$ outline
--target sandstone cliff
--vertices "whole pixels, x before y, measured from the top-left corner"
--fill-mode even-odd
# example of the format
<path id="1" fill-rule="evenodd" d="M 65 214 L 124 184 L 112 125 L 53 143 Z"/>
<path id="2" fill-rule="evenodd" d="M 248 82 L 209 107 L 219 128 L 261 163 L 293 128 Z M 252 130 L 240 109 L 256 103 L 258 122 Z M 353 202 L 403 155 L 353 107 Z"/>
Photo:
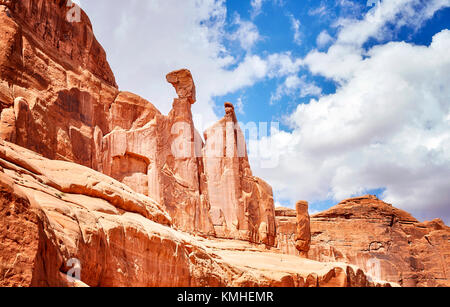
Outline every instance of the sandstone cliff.
<path id="1" fill-rule="evenodd" d="M 225 103 L 225 117 L 205 132 L 204 162 L 213 223 L 218 236 L 224 238 L 236 238 L 253 242 L 260 242 L 272 246 L 275 242 L 275 219 L 273 195 L 272 188 L 262 180 L 253 176 L 248 159 L 244 135 L 237 122 L 234 107 L 231 103 Z"/>
<path id="2" fill-rule="evenodd" d="M 225 103 L 225 117 L 205 132 L 203 141 L 192 120 L 191 106 L 196 102 L 196 88 L 191 73 L 185 69 L 169 73 L 166 78 L 173 86 L 177 96 L 168 115 L 163 115 L 148 101 L 132 93 L 119 91 L 103 50 L 95 38 L 89 19 L 81 9 L 78 21 L 67 18 L 74 8 L 61 0 L 0 0 L 0 286 L 388 286 L 397 284 L 377 281 L 354 264 L 370 270 L 366 259 L 382 259 L 382 278 L 408 285 L 438 285 L 447 283 L 448 251 L 448 228 L 439 221 L 421 224 L 405 213 L 379 205 L 374 209 L 364 200 L 358 208 L 356 199 L 312 218 L 310 226 L 306 206 L 299 206 L 298 214 L 287 209 L 274 211 L 272 187 L 253 175 L 249 164 L 244 138 L 232 104 Z M 69 279 L 75 267 L 81 270 L 80 280 Z M 309 248 L 309 257 L 323 262 L 300 258 L 295 255 L 306 256 Z M 355 230 L 346 222 L 356 222 Z"/>
<path id="3" fill-rule="evenodd" d="M 125 185 L 107 176 L 77 164 L 61 161 L 51 161 L 16 145 L 0 141 L 0 286 L 177 286 L 294 286 L 301 287 L 334 286 L 390 286 L 390 284 L 373 282 L 362 270 L 354 266 L 341 263 L 322 263 L 282 254 L 275 249 L 271 250 L 258 245 L 252 245 L 245 241 L 211 240 L 193 236 L 176 230 L 171 219 L 161 206 L 148 197 L 134 192 Z M 71 275 L 74 268 L 79 269 L 79 275 Z"/>
<path id="4" fill-rule="evenodd" d="M 275 226 L 272 191 L 271 187 L 260 179 L 252 176 L 245 149 L 244 158 L 230 158 L 225 156 L 212 160 L 203 154 L 205 145 L 192 120 L 191 106 L 196 100 L 196 89 L 191 73 L 184 69 L 167 74 L 167 81 L 173 85 L 178 96 L 173 102 L 173 108 L 167 116 L 163 115 L 148 101 L 131 93 L 119 91 L 106 59 L 105 53 L 95 38 L 88 18 L 81 9 L 79 22 L 67 18 L 71 8 L 66 1 L 26 1 L 0 1 L 0 72 L 0 137 L 52 159 L 75 162 L 101 172 L 127 185 L 137 192 L 150 197 L 163 206 L 171 216 L 175 225 L 185 231 L 214 237 L 218 231 L 220 237 L 236 238 L 273 245 L 275 236 Z M 232 191 L 229 209 L 224 211 L 237 217 L 228 221 L 228 227 L 232 230 L 223 232 L 218 225 L 214 226 L 213 217 L 217 216 L 217 200 L 224 194 Z M 222 133 L 235 135 L 234 128 Z M 227 179 L 227 185 L 220 187 L 216 185 Z M 208 162 L 208 173 L 204 167 Z"/>
<path id="5" fill-rule="evenodd" d="M 404 286 L 450 286 L 450 281 L 448 269 L 450 265 L 450 228 L 440 220 L 430 222 L 420 223 L 409 214 L 381 201 L 373 196 L 366 196 L 347 200 L 328 210 L 311 217 L 311 247 L 308 258 L 319 261 L 336 261 L 354 264 L 362 268 L 376 279 L 394 282 Z M 294 243 L 296 224 L 294 210 L 277 208 L 277 215 L 279 247 L 288 254 L 295 254 Z"/>

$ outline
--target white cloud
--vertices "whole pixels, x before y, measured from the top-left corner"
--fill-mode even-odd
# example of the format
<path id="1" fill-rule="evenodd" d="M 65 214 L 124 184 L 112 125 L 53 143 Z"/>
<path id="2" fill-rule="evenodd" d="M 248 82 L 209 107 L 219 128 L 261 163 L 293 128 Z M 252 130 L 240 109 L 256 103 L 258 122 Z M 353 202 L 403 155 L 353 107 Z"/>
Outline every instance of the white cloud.
<path id="1" fill-rule="evenodd" d="M 337 25 L 344 25 L 338 39 L 340 44 L 350 44 L 360 46 L 370 38 L 383 39 L 392 32 L 386 27 L 389 23 L 393 24 L 398 28 L 407 25 L 411 27 L 418 28 L 427 20 L 434 15 L 436 11 L 443 7 L 450 6 L 450 0 L 430 0 L 426 1 L 418 0 L 391 0 L 387 1 L 383 1 L 378 5 L 369 11 L 362 20 L 352 19 L 344 19 L 339 21 Z"/>
<path id="2" fill-rule="evenodd" d="M 300 45 L 302 42 L 301 38 L 302 34 L 300 30 L 300 26 L 301 26 L 300 20 L 296 19 L 293 15 L 288 16 L 290 17 L 291 27 L 294 32 L 294 42 L 298 45 Z"/>
<path id="3" fill-rule="evenodd" d="M 325 30 L 323 30 L 318 36 L 316 42 L 316 43 L 319 48 L 323 48 L 329 45 L 333 40 L 329 33 Z"/>
<path id="4" fill-rule="evenodd" d="M 272 103 L 279 101 L 282 97 L 286 96 L 290 96 L 302 98 L 309 96 L 320 96 L 322 93 L 322 89 L 315 84 L 306 80 L 306 76 L 299 77 L 298 75 L 290 75 L 285 79 L 284 83 L 277 88 L 276 92 L 272 95 L 271 100 Z"/>
<path id="5" fill-rule="evenodd" d="M 271 78 L 275 77 L 279 78 L 284 76 L 298 73 L 301 68 L 303 64 L 303 59 L 294 58 L 288 51 L 284 53 L 278 53 L 272 54 L 267 57 L 268 70 L 269 76 Z"/>
<path id="6" fill-rule="evenodd" d="M 280 163 L 276 170 L 258 168 L 258 160 L 253 158 L 252 165 L 256 166 L 255 172 L 273 185 L 277 198 L 288 200 L 292 203 L 300 199 L 315 201 L 331 198 L 337 201 L 375 189 L 385 189 L 384 199 L 422 219 L 443 218 L 448 224 L 450 220 L 450 112 L 450 73 L 450 31 L 445 30 L 435 35 L 430 46 L 418 46 L 401 42 L 392 42 L 365 50 L 362 46 L 369 38 L 388 39 L 389 33 L 385 28 L 386 23 L 394 23 L 395 27 L 406 25 L 413 28 L 419 27 L 439 9 L 450 5 L 449 1 L 430 1 L 426 2 L 394 0 L 386 2 L 370 11 L 362 20 L 342 20 L 337 40 L 326 53 L 312 50 L 301 63 L 313 73 L 338 81 L 336 94 L 323 96 L 307 105 L 301 105 L 288 117 L 293 129 L 291 133 L 281 132 L 271 137 L 273 154 L 279 156 Z"/>
<path id="7" fill-rule="evenodd" d="M 259 15 L 261 14 L 262 10 L 262 5 L 265 0 L 251 0 L 251 5 L 252 9 L 251 14 L 252 18 L 254 18 Z"/>
<path id="8" fill-rule="evenodd" d="M 237 113 L 243 115 L 245 114 L 244 108 L 244 104 L 242 100 L 242 97 L 239 97 L 237 100 L 235 107 Z"/>
<path id="9" fill-rule="evenodd" d="M 197 85 L 198 99 L 192 111 L 211 121 L 216 119 L 213 109 L 213 97 L 228 94 L 252 85 L 267 78 L 286 78 L 281 93 L 291 90 L 299 96 L 306 80 L 299 77 L 301 69 L 308 68 L 311 72 L 337 81 L 338 87 L 335 94 L 320 97 L 309 104 L 300 106 L 288 117 L 294 129 L 291 133 L 280 131 L 270 138 L 272 150 L 281 154 L 278 169 L 257 169 L 258 163 L 253 163 L 254 173 L 263 177 L 275 188 L 276 196 L 295 201 L 302 199 L 313 201 L 333 196 L 337 200 L 368 189 L 385 188 L 385 199 L 421 217 L 445 217 L 449 223 L 450 131 L 449 91 L 450 77 L 450 30 L 437 34 L 430 46 L 418 46 L 398 42 L 377 46 L 365 51 L 361 46 L 371 37 L 380 39 L 390 37 L 385 25 L 389 22 L 398 27 L 404 23 L 417 28 L 438 9 L 449 5 L 449 1 L 391 0 L 374 9 L 361 20 L 340 20 L 336 40 L 326 52 L 312 51 L 303 59 L 297 59 L 288 52 L 262 56 L 252 54 L 251 49 L 258 40 L 259 34 L 250 21 L 240 20 L 243 33 L 253 33 L 250 38 L 235 34 L 246 53 L 240 61 L 225 47 L 224 39 L 234 34 L 225 32 L 226 8 L 224 0 L 184 1 L 182 11 L 178 0 L 151 1 L 131 0 L 125 5 L 120 0 L 98 0 L 94 1 L 82 1 L 82 6 L 92 19 L 95 33 L 107 51 L 109 60 L 122 90 L 128 90 L 144 96 L 166 114 L 170 109 L 175 92 L 165 80 L 165 75 L 172 70 L 184 67 L 191 69 Z M 420 12 L 409 9 L 419 2 Z"/>
<path id="10" fill-rule="evenodd" d="M 363 45 L 368 39 L 373 38 L 380 40 L 388 38 L 392 35 L 392 31 L 386 26 L 389 24 L 394 25 L 397 29 L 406 25 L 413 28 L 418 28 L 427 20 L 433 16 L 436 11 L 444 7 L 450 7 L 450 0 L 432 0 L 428 1 L 414 0 L 392 0 L 388 1 L 384 1 L 372 9 L 361 19 L 341 19 L 336 23 L 336 27 L 341 27 L 335 44 L 330 47 L 326 53 L 317 51 L 311 51 L 305 59 L 305 63 L 314 74 L 319 74 L 338 82 L 346 82 L 358 68 L 364 55 Z"/>
<path id="11" fill-rule="evenodd" d="M 238 26 L 238 29 L 229 37 L 233 40 L 237 40 L 240 44 L 243 49 L 250 52 L 253 47 L 257 42 L 261 40 L 261 37 L 257 28 L 252 22 L 248 21 L 241 20 L 240 15 L 236 15 L 234 23 Z"/>

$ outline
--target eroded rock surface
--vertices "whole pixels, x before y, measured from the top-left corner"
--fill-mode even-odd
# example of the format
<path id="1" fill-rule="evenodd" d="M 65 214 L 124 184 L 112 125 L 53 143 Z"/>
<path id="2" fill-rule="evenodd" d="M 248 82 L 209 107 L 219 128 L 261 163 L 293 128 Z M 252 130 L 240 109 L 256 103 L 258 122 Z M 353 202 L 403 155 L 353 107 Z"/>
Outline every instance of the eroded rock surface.
<path id="1" fill-rule="evenodd" d="M 309 207 L 308 202 L 304 201 L 299 201 L 296 205 L 297 222 L 296 227 L 296 239 L 295 244 L 296 248 L 299 252 L 302 257 L 307 257 L 310 249 L 311 240 L 310 219 L 309 213 L 308 211 Z"/>
<path id="2" fill-rule="evenodd" d="M 397 283 L 403 286 L 449 286 L 448 266 L 450 268 L 450 228 L 440 220 L 421 223 L 408 213 L 369 195 L 347 200 L 328 210 L 311 217 L 311 228 L 312 240 L 308 258 L 318 261 L 329 262 L 339 261 L 356 265 L 361 268 L 375 279 L 386 280 Z M 283 209 L 277 209 L 277 216 L 278 230 L 279 245 L 285 253 L 296 254 L 293 250 L 294 241 L 292 240 L 295 227 L 295 210 Z"/>
<path id="3" fill-rule="evenodd" d="M 106 54 L 94 36 L 91 24 L 85 13 L 80 9 L 79 21 L 71 22 L 67 18 L 73 8 L 66 5 L 67 1 L 47 0 L 28 0 L 18 1 L 0 1 L 0 101 L 1 123 L 3 138 L 40 153 L 51 159 L 69 160 L 96 169 L 94 134 L 96 128 L 106 135 L 109 131 L 108 122 L 109 109 L 119 92 L 112 72 L 106 60 Z M 15 125 L 16 133 L 4 131 L 5 126 L 12 130 Z"/>
<path id="4" fill-rule="evenodd" d="M 300 255 L 300 254 L 296 247 L 297 220 L 297 215 L 295 210 L 289 208 L 281 207 L 275 208 L 276 222 L 276 230 L 277 236 L 276 240 L 277 244 L 277 248 L 281 250 L 284 254 L 295 255 Z"/>
<path id="5" fill-rule="evenodd" d="M 333 262 L 337 260 L 365 266 L 367 252 L 357 253 L 361 246 L 369 246 L 370 260 L 374 257 L 371 251 L 384 252 L 383 277 L 403 284 L 438 285 L 447 282 L 448 252 L 448 228 L 439 221 L 421 224 L 412 219 L 387 226 L 374 217 L 369 228 L 363 223 L 367 215 L 362 214 L 360 231 L 374 228 L 382 233 L 366 240 L 363 233 L 359 237 L 361 244 L 351 245 L 354 233 L 346 235 L 347 227 L 344 221 L 350 213 L 338 213 L 313 218 L 311 224 L 313 237 L 310 258 L 333 261 L 321 263 L 281 253 L 305 254 L 307 247 L 307 228 L 298 227 L 297 216 L 285 211 L 276 228 L 272 188 L 262 180 L 253 176 L 249 163 L 244 138 L 231 103 L 225 103 L 225 117 L 205 132 L 205 145 L 193 124 L 191 106 L 196 100 L 196 90 L 192 74 L 185 69 L 169 73 L 166 78 L 177 94 L 170 114 L 164 116 L 148 101 L 132 93 L 119 91 L 103 50 L 95 38 L 90 21 L 82 9 L 79 16 L 65 0 L 0 0 L 0 286 L 381 286 L 390 284 L 375 282 L 354 265 Z M 68 280 L 74 258 L 81 263 L 81 281 Z M 336 242 L 330 254 L 323 242 Z M 293 240 L 279 238 L 292 232 Z M 389 244 L 384 241 L 387 232 L 391 237 Z M 329 226 L 336 224 L 342 233 Z M 306 222 L 304 211 L 299 216 Z"/>
<path id="6" fill-rule="evenodd" d="M 175 225 L 182 230 L 209 236 L 216 236 L 216 230 L 212 222 L 210 197 L 203 155 L 203 141 L 192 120 L 191 106 L 196 100 L 196 88 L 190 70 L 182 69 L 169 73 L 166 78 L 174 87 L 178 97 L 174 99 L 172 111 L 166 116 L 162 114 L 148 101 L 131 93 L 118 91 L 113 75 L 106 60 L 106 55 L 94 36 L 90 21 L 81 9 L 78 21 L 72 7 L 64 1 L 25 1 L 0 2 L 0 116 L 0 137 L 41 154 L 50 159 L 75 162 L 101 172 L 129 186 L 136 192 L 150 197 L 163 206 L 171 216 Z M 271 187 L 259 179 L 252 177 L 247 159 L 241 160 L 247 163 L 232 176 L 245 177 L 239 184 L 237 197 L 233 204 L 241 219 L 239 227 L 242 233 L 234 232 L 231 237 L 273 244 L 274 230 L 274 216 L 269 216 L 273 207 Z M 228 192 L 236 188 L 224 186 Z M 250 221 L 241 220 L 247 214 Z"/>
<path id="7" fill-rule="evenodd" d="M 183 233 L 175 229 L 169 216 L 162 207 L 146 196 L 134 193 L 125 185 L 111 178 L 80 165 L 62 161 L 51 161 L 23 148 L 1 141 L 0 146 L 0 258 L 0 286 L 218 286 L 390 286 L 390 283 L 374 283 L 359 269 L 354 266 L 338 263 L 322 263 L 281 254 L 278 250 L 241 241 L 204 239 Z M 74 263 L 79 263 L 79 280 L 68 279 L 73 274 Z"/>
<path id="8" fill-rule="evenodd" d="M 244 135 L 238 124 L 234 110 L 234 106 L 230 103 L 225 103 L 225 116 L 217 123 L 205 131 L 206 143 L 203 152 L 206 178 L 213 222 L 218 237 L 239 239 L 275 245 L 276 229 L 273 196 L 272 188 L 262 180 L 253 176 L 248 159 Z"/>

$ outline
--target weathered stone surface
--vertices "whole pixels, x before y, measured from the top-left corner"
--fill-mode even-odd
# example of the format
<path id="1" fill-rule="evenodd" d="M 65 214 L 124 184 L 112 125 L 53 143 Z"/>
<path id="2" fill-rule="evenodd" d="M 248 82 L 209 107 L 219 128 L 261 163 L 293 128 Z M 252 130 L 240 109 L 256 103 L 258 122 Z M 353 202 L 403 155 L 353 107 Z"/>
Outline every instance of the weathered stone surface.
<path id="1" fill-rule="evenodd" d="M 173 107 L 168 116 L 162 115 L 151 103 L 132 93 L 118 91 L 104 52 L 94 37 L 89 19 L 81 9 L 79 21 L 74 19 L 72 8 L 61 1 L 27 1 L 2 2 L 0 13 L 0 55 L 0 87 L 1 137 L 52 159 L 71 161 L 99 171 L 129 186 L 135 191 L 152 198 L 167 210 L 173 219 L 174 224 L 184 231 L 214 236 L 215 230 L 211 219 L 209 190 L 202 152 L 204 144 L 192 121 L 191 105 L 196 102 L 196 88 L 190 71 L 186 69 L 175 71 L 167 75 L 167 81 L 173 85 L 178 96 L 173 102 Z M 239 228 L 244 233 L 232 236 L 273 244 L 274 230 L 274 214 L 267 218 L 273 208 L 271 188 L 259 179 L 252 177 L 248 162 L 245 158 L 245 166 L 232 176 L 245 177 L 237 188 L 241 198 L 239 207 L 241 220 Z M 250 222 L 242 220 L 245 214 L 249 215 Z M 222 187 L 228 192 L 236 187 Z M 249 197 L 244 197 L 243 191 L 249 193 Z"/>
<path id="2" fill-rule="evenodd" d="M 382 260 L 383 277 L 403 284 L 438 285 L 448 283 L 445 268 L 448 264 L 448 228 L 441 221 L 400 223 L 376 226 L 379 218 L 370 218 L 370 225 L 361 224 L 361 231 L 374 228 L 377 236 L 359 233 L 360 246 L 369 246 L 368 253 L 355 253 L 362 247 L 349 244 L 355 234 L 344 234 L 351 229 L 340 220 L 353 215 L 334 213 L 318 223 L 313 219 L 313 244 L 309 257 L 332 262 L 322 263 L 280 253 L 305 254 L 307 249 L 307 216 L 303 207 L 300 214 L 278 210 L 278 235 L 276 230 L 272 188 L 262 180 L 253 176 L 248 160 L 244 137 L 231 103 L 225 103 L 225 117 L 205 132 L 205 145 L 192 120 L 191 106 L 196 100 L 196 89 L 191 73 L 184 69 L 167 74 L 167 81 L 173 85 L 177 94 L 170 114 L 164 116 L 148 101 L 131 93 L 119 91 L 103 50 L 94 37 L 89 19 L 81 9 L 79 21 L 71 15 L 73 8 L 58 0 L 32 0 L 12 1 L 0 0 L 0 138 L 9 142 L 0 142 L 0 286 L 321 286 L 378 286 L 362 270 L 352 265 L 333 262 L 340 260 L 359 265 L 368 270 L 367 259 L 373 259 L 374 250 Z M 80 259 L 82 269 L 81 281 L 68 281 L 72 258 Z M 325 259 L 330 249 L 323 242 L 336 242 L 331 254 Z M 335 218 L 343 235 L 333 228 Z M 315 231 L 314 227 L 326 227 L 326 232 Z M 371 214 L 361 213 L 363 222 Z M 215 236 L 230 240 L 217 240 Z M 279 248 L 273 248 L 277 240 Z"/>
<path id="3" fill-rule="evenodd" d="M 276 240 L 276 244 L 277 248 L 281 250 L 284 254 L 295 255 L 300 255 L 300 254 L 296 247 L 295 242 L 296 235 L 297 231 L 297 219 L 296 210 L 288 208 L 282 207 L 275 208 L 276 224 L 276 233 L 277 235 Z"/>
<path id="4" fill-rule="evenodd" d="M 50 161 L 26 149 L 1 141 L 0 146 L 0 258 L 0 286 L 235 286 L 390 286 L 389 283 L 371 283 L 364 273 L 356 267 L 339 263 L 322 263 L 281 254 L 276 250 L 271 251 L 262 246 L 254 245 L 241 241 L 226 241 L 203 239 L 182 233 L 171 227 L 171 220 L 161 207 L 148 197 L 134 193 L 125 185 L 83 166 L 63 161 Z M 80 262 L 80 281 L 69 280 L 68 275 L 72 276 L 75 260 Z M 355 271 L 359 277 L 355 278 Z"/>
<path id="5" fill-rule="evenodd" d="M 10 81 L 20 77 L 24 83 L 31 82 L 38 84 L 45 85 L 46 81 L 55 82 L 49 76 L 34 74 L 47 67 L 32 67 L 21 61 L 20 56 L 24 46 L 28 40 L 34 47 L 38 47 L 53 59 L 57 59 L 64 70 L 82 73 L 87 70 L 108 85 L 116 87 L 115 79 L 107 61 L 105 52 L 95 38 L 89 18 L 82 10 L 75 12 L 69 1 L 51 0 L 25 0 L 17 1 L 1 1 L 2 20 L 1 25 L 7 27 L 2 36 L 2 47 L 6 47 L 9 53 L 3 54 L 0 63 L 0 67 L 11 67 Z M 20 76 L 15 69 L 22 64 L 24 75 Z M 22 56 L 27 56 L 31 50 L 24 50 Z M 50 71 L 58 67 L 48 67 Z M 17 60 L 11 62 L 10 57 Z"/>
<path id="6" fill-rule="evenodd" d="M 343 261 L 357 265 L 380 279 L 392 281 L 404 286 L 450 286 L 450 281 L 447 270 L 450 265 L 450 228 L 444 225 L 443 221 L 420 223 L 409 214 L 379 200 L 373 195 L 344 201 L 335 207 L 312 217 L 311 226 L 313 235 L 310 255 L 311 259 L 323 261 Z"/>
<path id="7" fill-rule="evenodd" d="M 449 286 L 448 268 L 450 264 L 450 228 L 439 220 L 428 222 L 420 223 L 408 213 L 383 202 L 372 195 L 347 200 L 328 210 L 311 217 L 311 226 L 312 240 L 308 258 L 318 261 L 329 262 L 338 261 L 356 265 L 372 276 L 373 279 L 386 280 L 397 283 L 403 286 Z M 279 209 L 277 213 L 278 233 L 278 245 L 285 252 L 291 254 L 297 253 L 292 251 L 295 222 L 294 218 L 295 210 Z M 286 215 L 291 217 L 286 221 Z"/>
<path id="8" fill-rule="evenodd" d="M 276 229 L 272 188 L 262 180 L 253 176 L 249 164 L 244 136 L 237 121 L 233 105 L 225 102 L 225 117 L 204 132 L 206 142 L 203 152 L 206 177 L 213 221 L 216 233 L 219 237 L 239 239 L 271 245 L 275 244 Z"/>
<path id="9" fill-rule="evenodd" d="M 69 22 L 68 15 L 72 8 L 67 6 L 65 1 L 47 0 L 25 0 L 23 1 L 1 1 L 0 6 L 0 113 L 5 109 L 14 108 L 16 116 L 16 140 L 8 138 L 16 143 L 53 159 L 69 160 L 93 168 L 97 167 L 92 158 L 96 154 L 93 139 L 94 130 L 98 127 L 104 135 L 108 133 L 108 124 L 107 113 L 118 92 L 114 77 L 107 62 L 105 53 L 94 37 L 89 19 L 81 9 L 79 21 Z M 13 127 L 11 120 L 7 125 Z"/>
<path id="10" fill-rule="evenodd" d="M 193 105 L 196 101 L 196 90 L 194 82 L 190 71 L 186 69 L 176 71 L 169 73 L 166 77 L 167 81 L 173 85 L 179 98 L 180 99 L 186 100 Z"/>
<path id="11" fill-rule="evenodd" d="M 38 219 L 32 208 L 29 200 L 25 194 L 17 188 L 12 179 L 2 171 L 0 173 L 0 287 L 23 286 L 30 286 L 33 275 L 34 261 L 38 248 L 38 244 L 39 240 L 38 235 Z"/>
<path id="12" fill-rule="evenodd" d="M 6 108 L 1 111 L 0 118 L 0 139 L 6 140 L 11 142 L 15 142 L 16 140 L 16 119 L 13 108 Z"/>
<path id="13" fill-rule="evenodd" d="M 295 244 L 297 249 L 302 257 L 307 257 L 310 249 L 311 239 L 310 222 L 310 218 L 308 210 L 309 208 L 308 202 L 303 201 L 299 201 L 296 205 L 297 220 L 296 231 L 296 239 Z"/>

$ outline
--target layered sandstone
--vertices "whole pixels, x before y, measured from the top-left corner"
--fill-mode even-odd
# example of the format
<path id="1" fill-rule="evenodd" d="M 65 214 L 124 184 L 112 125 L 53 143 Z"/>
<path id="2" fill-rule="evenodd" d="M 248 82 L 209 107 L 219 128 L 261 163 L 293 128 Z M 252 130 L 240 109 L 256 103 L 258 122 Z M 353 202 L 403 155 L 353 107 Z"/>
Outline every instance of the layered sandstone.
<path id="1" fill-rule="evenodd" d="M 409 214 L 370 195 L 349 199 L 326 211 L 315 215 L 311 217 L 311 228 L 312 240 L 308 258 L 318 261 L 337 261 L 353 264 L 362 268 L 375 279 L 386 280 L 397 283 L 403 286 L 450 286 L 448 271 L 450 264 L 450 228 L 440 220 L 421 223 Z M 277 223 L 282 226 L 278 235 L 280 247 L 287 253 L 296 254 L 293 250 L 295 232 L 295 210 L 283 209 L 277 209 Z M 290 216 L 288 221 L 285 216 Z"/>
<path id="2" fill-rule="evenodd" d="M 80 9 L 79 22 L 69 22 L 67 17 L 71 9 L 65 1 L 47 0 L 26 0 L 22 1 L 0 1 L 0 108 L 2 133 L 5 128 L 14 129 L 19 133 L 7 132 L 3 138 L 40 153 L 51 159 L 69 160 L 96 169 L 94 133 L 97 129 L 106 135 L 109 131 L 107 113 L 118 92 L 114 76 L 106 60 L 106 54 L 95 38 L 88 17 Z"/>
<path id="3" fill-rule="evenodd" d="M 276 233 L 277 235 L 276 240 L 277 248 L 281 250 L 284 254 L 293 255 L 300 255 L 300 254 L 296 247 L 297 219 L 297 215 L 295 210 L 289 208 L 281 207 L 275 208 L 276 224 Z"/>
<path id="4" fill-rule="evenodd" d="M 299 206 L 299 213 L 278 209 L 276 222 L 272 188 L 262 180 L 253 176 L 248 160 L 244 137 L 231 103 L 225 103 L 225 117 L 205 132 L 205 144 L 194 126 L 191 109 L 196 100 L 196 90 L 192 74 L 186 69 L 170 72 L 166 78 L 173 86 L 177 95 L 170 113 L 164 116 L 148 101 L 132 93 L 119 91 L 103 50 L 95 38 L 88 18 L 82 10 L 76 11 L 70 2 L 55 0 L 0 0 L 0 286 L 334 286 L 377 286 L 390 284 L 376 282 L 353 263 L 369 270 L 366 259 L 383 259 L 382 277 L 403 284 L 438 285 L 447 283 L 448 229 L 440 220 L 421 224 L 396 210 L 360 209 L 354 216 L 355 200 L 330 214 L 312 218 L 311 228 L 313 239 L 309 257 L 327 262 L 320 263 L 295 256 L 306 255 L 308 248 L 307 206 Z M 80 261 L 81 280 L 68 280 L 74 260 Z M 385 226 L 383 210 L 404 217 Z M 357 221 L 356 232 L 350 233 L 352 229 L 346 220 Z M 368 251 L 358 252 L 369 243 Z M 329 248 L 326 242 L 331 242 L 335 247 Z"/>
<path id="5" fill-rule="evenodd" d="M 98 170 L 130 186 L 137 192 L 151 197 L 156 201 L 164 206 L 173 218 L 175 224 L 182 230 L 207 235 L 215 235 L 214 229 L 209 214 L 209 205 L 201 151 L 203 143 L 196 130 L 192 119 L 191 106 L 195 101 L 195 87 L 191 73 L 184 69 L 167 74 L 167 82 L 171 82 L 179 96 L 174 100 L 172 109 L 168 116 L 162 115 L 153 105 L 141 98 L 131 93 L 120 93 L 113 103 L 109 114 L 111 132 L 104 136 L 98 135 L 99 161 Z"/>
<path id="6" fill-rule="evenodd" d="M 253 242 L 259 242 L 274 246 L 276 231 L 273 195 L 272 188 L 262 180 L 253 176 L 249 163 L 244 135 L 237 121 L 233 105 L 225 102 L 225 116 L 217 123 L 208 129 L 204 134 L 206 142 L 204 149 L 204 163 L 213 222 L 217 236 L 224 238 L 236 238 Z"/>
<path id="7" fill-rule="evenodd" d="M 297 220 L 296 227 L 296 237 L 295 244 L 296 248 L 299 252 L 302 257 L 308 257 L 308 253 L 310 249 L 311 239 L 310 220 L 309 211 L 309 206 L 308 202 L 303 201 L 299 201 L 296 205 L 296 215 Z"/>
<path id="8" fill-rule="evenodd" d="M 276 250 L 269 250 L 259 245 L 251 245 L 243 241 L 219 240 L 209 240 L 181 233 L 172 226 L 172 220 L 162 207 L 146 196 L 135 193 L 125 185 L 111 178 L 80 165 L 62 161 L 51 161 L 23 148 L 1 141 L 0 150 L 0 286 L 216 286 L 390 286 L 390 283 L 374 283 L 363 271 L 354 266 L 338 263 L 322 263 L 281 254 Z M 79 276 L 75 273 L 74 269 L 79 269 Z"/>
<path id="9" fill-rule="evenodd" d="M 188 232 L 211 236 L 215 236 L 218 228 L 213 225 L 212 217 L 216 211 L 211 212 L 210 190 L 215 192 L 217 188 L 214 179 L 209 186 L 204 164 L 209 160 L 203 158 L 204 144 L 192 121 L 191 105 L 196 102 L 196 89 L 191 73 L 184 69 L 167 74 L 167 81 L 173 85 L 178 97 L 174 99 L 172 111 L 166 116 L 162 114 L 148 101 L 131 93 L 119 91 L 106 59 L 105 53 L 93 35 L 91 23 L 83 11 L 79 10 L 79 21 L 71 4 L 64 1 L 26 1 L 1 1 L 0 6 L 0 100 L 0 137 L 52 159 L 75 162 L 101 172 L 127 185 L 137 192 L 152 198 L 168 211 L 177 227 Z M 239 220 L 228 221 L 236 231 L 228 232 L 229 237 L 273 244 L 275 235 L 272 193 L 270 186 L 252 175 L 246 157 L 232 165 L 223 157 L 224 162 L 218 163 L 235 167 L 230 186 L 223 186 L 224 191 L 237 190 L 232 205 Z M 222 175 L 227 169 L 210 167 L 209 178 Z"/>

